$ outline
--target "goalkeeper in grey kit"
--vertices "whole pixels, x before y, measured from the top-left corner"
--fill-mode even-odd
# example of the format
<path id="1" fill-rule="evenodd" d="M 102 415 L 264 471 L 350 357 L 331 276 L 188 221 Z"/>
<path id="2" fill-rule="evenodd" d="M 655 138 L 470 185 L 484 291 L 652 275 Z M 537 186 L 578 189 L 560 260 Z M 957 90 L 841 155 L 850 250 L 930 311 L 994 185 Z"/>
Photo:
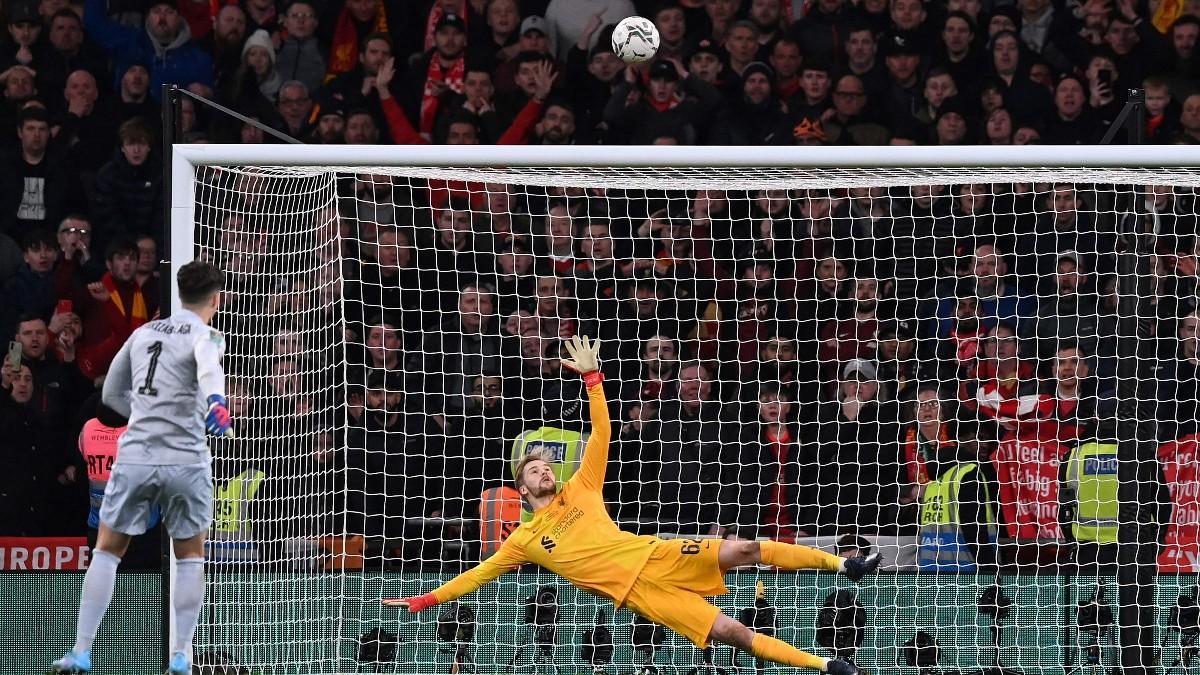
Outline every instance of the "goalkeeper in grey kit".
<path id="1" fill-rule="evenodd" d="M 208 262 L 194 261 L 183 266 L 177 273 L 178 292 L 183 309 L 169 318 L 152 321 L 135 330 L 114 359 L 103 386 L 102 401 L 129 419 L 128 429 L 120 439 L 118 458 L 112 469 L 100 514 L 99 534 L 90 565 L 84 579 L 74 648 L 51 666 L 54 673 L 90 673 L 92 644 L 113 593 L 117 567 L 132 537 L 145 531 L 149 509 L 158 504 L 176 555 L 176 584 L 172 598 L 176 632 L 168 669 L 169 675 L 191 674 L 188 652 L 200 613 L 204 591 L 204 538 L 212 523 L 213 501 L 211 458 L 204 435 L 232 436 L 232 426 L 226 400 L 222 362 L 225 346 L 223 335 L 208 325 L 220 307 L 225 274 Z"/>

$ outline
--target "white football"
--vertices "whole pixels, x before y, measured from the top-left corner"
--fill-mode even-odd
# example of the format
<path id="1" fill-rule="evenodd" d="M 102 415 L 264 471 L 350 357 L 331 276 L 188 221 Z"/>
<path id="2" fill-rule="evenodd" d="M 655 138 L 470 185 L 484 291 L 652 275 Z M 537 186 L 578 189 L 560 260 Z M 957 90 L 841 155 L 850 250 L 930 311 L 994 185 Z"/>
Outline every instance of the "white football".
<path id="1" fill-rule="evenodd" d="M 628 64 L 638 64 L 652 60 L 659 49 L 660 39 L 659 33 L 653 22 L 643 17 L 637 16 L 632 16 L 624 19 L 617 24 L 612 35 L 612 45 L 614 53 L 623 61 Z"/>

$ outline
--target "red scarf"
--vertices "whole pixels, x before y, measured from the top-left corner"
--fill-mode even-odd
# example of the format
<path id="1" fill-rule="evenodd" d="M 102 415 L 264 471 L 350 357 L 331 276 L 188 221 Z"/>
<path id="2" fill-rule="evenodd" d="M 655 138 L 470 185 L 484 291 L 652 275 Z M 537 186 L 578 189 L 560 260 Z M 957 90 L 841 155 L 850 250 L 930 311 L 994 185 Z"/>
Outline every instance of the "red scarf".
<path id="1" fill-rule="evenodd" d="M 448 89 L 457 93 L 463 93 L 463 82 L 465 71 L 465 58 L 461 55 L 448 70 L 442 66 L 440 57 L 435 53 L 431 57 L 421 101 L 419 131 L 423 134 L 431 134 L 433 130 L 438 107 L 438 100 L 431 82 L 440 81 L 445 83 Z"/>
<path id="2" fill-rule="evenodd" d="M 359 39 L 356 23 L 348 8 L 343 7 L 336 22 L 326 77 L 326 83 L 338 75 L 353 70 L 358 63 L 359 45 Z M 387 32 L 388 28 L 384 3 L 380 1 L 377 5 L 375 22 L 371 32 Z"/>
<path id="3" fill-rule="evenodd" d="M 434 47 L 434 36 L 436 32 L 436 26 L 438 22 L 446 12 L 441 1 L 434 3 L 427 18 L 427 22 L 425 32 L 423 51 L 428 51 Z M 466 26 L 468 13 L 465 4 L 465 0 L 460 1 L 458 10 L 451 12 L 461 18 Z"/>
<path id="4" fill-rule="evenodd" d="M 665 112 L 679 105 L 684 99 L 683 95 L 677 91 L 667 100 L 662 102 L 656 100 L 650 96 L 645 96 L 648 102 L 657 112 Z"/>
<path id="5" fill-rule="evenodd" d="M 767 505 L 764 522 L 767 527 L 767 536 L 773 539 L 784 540 L 794 540 L 798 535 L 798 531 L 791 519 L 788 510 L 783 506 L 787 504 L 786 481 L 786 467 L 789 457 L 792 438 L 788 429 L 783 426 L 778 436 L 772 431 L 767 431 L 765 435 L 773 453 L 779 463 L 779 472 L 772 490 L 772 496 Z"/>
<path id="6" fill-rule="evenodd" d="M 125 306 L 118 288 L 110 272 L 102 277 L 101 281 L 109 293 L 110 298 L 119 312 L 127 319 L 131 330 L 135 329 L 146 323 L 149 317 L 147 306 L 141 287 L 135 283 L 133 285 L 134 289 L 130 308 Z"/>

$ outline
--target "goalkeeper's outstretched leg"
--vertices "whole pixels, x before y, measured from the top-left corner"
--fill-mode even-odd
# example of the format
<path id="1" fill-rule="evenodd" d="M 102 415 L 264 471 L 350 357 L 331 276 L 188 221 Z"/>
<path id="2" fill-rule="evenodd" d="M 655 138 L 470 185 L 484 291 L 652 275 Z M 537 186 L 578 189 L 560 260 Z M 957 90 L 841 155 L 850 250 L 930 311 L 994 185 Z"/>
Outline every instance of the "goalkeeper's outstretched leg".
<path id="1" fill-rule="evenodd" d="M 806 652 L 776 638 L 755 632 L 743 624 L 723 614 L 718 614 L 709 635 L 711 640 L 728 644 L 751 654 L 760 659 L 791 666 L 815 669 L 835 675 L 860 675 L 862 671 L 854 664 L 845 660 L 825 658 Z"/>
<path id="2" fill-rule="evenodd" d="M 722 572 L 735 567 L 762 563 L 789 570 L 812 569 L 844 573 L 855 582 L 878 569 L 882 558 L 878 552 L 869 555 L 844 558 L 809 547 L 775 541 L 724 541 L 720 549 L 718 561 Z"/>

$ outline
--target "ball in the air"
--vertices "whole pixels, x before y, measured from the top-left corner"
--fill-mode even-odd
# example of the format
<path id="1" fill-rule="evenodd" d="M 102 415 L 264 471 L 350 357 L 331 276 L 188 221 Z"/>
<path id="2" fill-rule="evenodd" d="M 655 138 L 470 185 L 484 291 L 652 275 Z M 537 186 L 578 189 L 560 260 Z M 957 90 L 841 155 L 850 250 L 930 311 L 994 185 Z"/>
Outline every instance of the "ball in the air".
<path id="1" fill-rule="evenodd" d="M 646 62 L 653 59 L 658 50 L 660 42 L 659 32 L 653 22 L 643 17 L 633 16 L 624 19 L 617 24 L 612 35 L 612 45 L 614 53 L 623 61 L 628 64 L 637 64 Z"/>

